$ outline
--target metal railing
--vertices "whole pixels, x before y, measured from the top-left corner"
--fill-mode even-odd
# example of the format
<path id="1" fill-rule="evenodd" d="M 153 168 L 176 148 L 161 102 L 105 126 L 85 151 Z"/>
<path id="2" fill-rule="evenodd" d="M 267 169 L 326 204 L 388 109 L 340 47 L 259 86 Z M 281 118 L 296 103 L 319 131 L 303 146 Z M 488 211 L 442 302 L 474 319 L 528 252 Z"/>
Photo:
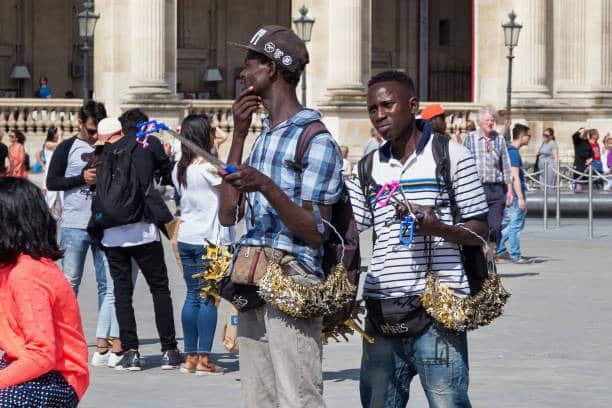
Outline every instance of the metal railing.
<path id="1" fill-rule="evenodd" d="M 530 173 L 525 172 L 525 176 L 535 184 L 541 187 L 543 194 L 543 226 L 544 230 L 548 230 L 548 195 L 551 188 L 555 190 L 555 202 L 556 228 L 560 227 L 561 211 L 561 194 L 562 184 L 560 180 L 569 181 L 570 186 L 581 185 L 588 185 L 588 208 L 587 212 L 588 220 L 587 226 L 588 230 L 588 239 L 593 240 L 593 186 L 595 181 L 600 180 L 608 184 L 612 178 L 612 175 L 605 175 L 594 169 L 592 165 L 588 165 L 586 173 L 580 172 L 568 165 L 560 165 L 558 160 L 552 170 L 555 175 L 555 185 L 548 185 L 548 179 L 549 166 L 545 165 L 542 170 Z M 535 177 L 543 174 L 543 182 Z M 574 178 L 562 173 L 578 176 L 578 178 Z"/>

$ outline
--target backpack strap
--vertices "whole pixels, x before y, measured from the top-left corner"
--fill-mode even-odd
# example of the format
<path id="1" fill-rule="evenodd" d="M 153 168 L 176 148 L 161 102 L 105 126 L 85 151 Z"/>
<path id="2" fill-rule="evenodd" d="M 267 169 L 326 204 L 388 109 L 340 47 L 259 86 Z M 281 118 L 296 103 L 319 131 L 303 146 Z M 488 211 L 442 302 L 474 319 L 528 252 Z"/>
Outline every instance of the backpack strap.
<path id="1" fill-rule="evenodd" d="M 434 134 L 432 142 L 432 151 L 436 164 L 436 177 L 443 179 L 445 188 L 449 196 L 449 200 L 451 209 L 451 214 L 453 219 L 453 223 L 456 224 L 460 222 L 461 215 L 456 202 L 456 199 L 451 177 L 451 162 L 449 150 L 449 140 L 445 135 L 439 134 Z"/>
<path id="2" fill-rule="evenodd" d="M 370 212 L 372 220 L 372 224 L 374 225 L 374 210 L 369 199 L 372 188 L 377 188 L 375 181 L 372 177 L 372 173 L 374 154 L 377 154 L 378 150 L 377 149 L 370 152 L 359 160 L 357 169 L 358 171 L 358 178 L 361 190 L 364 196 L 366 205 Z M 373 242 L 375 242 L 377 238 L 375 229 L 373 227 Z"/>
<path id="3" fill-rule="evenodd" d="M 294 167 L 297 171 L 301 172 L 303 168 L 302 162 L 307 149 L 310 144 L 311 140 L 317 135 L 325 133 L 329 133 L 325 125 L 319 120 L 315 120 L 307 125 L 300 135 L 296 148 L 294 162 L 293 161 Z"/>

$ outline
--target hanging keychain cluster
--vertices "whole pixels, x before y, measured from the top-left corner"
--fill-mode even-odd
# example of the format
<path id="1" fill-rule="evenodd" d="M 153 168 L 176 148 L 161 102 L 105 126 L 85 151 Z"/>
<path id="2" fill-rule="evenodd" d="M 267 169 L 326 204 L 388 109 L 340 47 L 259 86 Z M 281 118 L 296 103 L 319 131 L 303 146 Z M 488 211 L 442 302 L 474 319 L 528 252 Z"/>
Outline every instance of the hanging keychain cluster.
<path id="1" fill-rule="evenodd" d="M 219 305 L 221 299 L 218 284 L 228 273 L 232 262 L 233 254 L 230 246 L 220 245 L 216 245 L 209 243 L 205 247 L 205 252 L 202 257 L 203 263 L 196 265 L 203 267 L 202 271 L 192 275 L 193 278 L 200 279 L 199 289 L 201 298 L 207 298 L 213 300 L 216 307 Z"/>

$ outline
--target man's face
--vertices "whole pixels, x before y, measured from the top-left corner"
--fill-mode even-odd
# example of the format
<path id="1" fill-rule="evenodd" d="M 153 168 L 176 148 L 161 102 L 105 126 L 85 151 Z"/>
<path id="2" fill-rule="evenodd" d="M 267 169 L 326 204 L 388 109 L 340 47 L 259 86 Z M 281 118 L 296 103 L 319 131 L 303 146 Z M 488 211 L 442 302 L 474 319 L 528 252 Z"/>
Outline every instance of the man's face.
<path id="1" fill-rule="evenodd" d="M 521 137 L 521 142 L 520 146 L 527 146 L 529 143 L 531 139 L 531 135 L 528 133 L 524 133 Z"/>
<path id="2" fill-rule="evenodd" d="M 488 134 L 493 131 L 494 125 L 495 125 L 495 121 L 493 115 L 487 112 L 483 114 L 482 115 L 479 122 L 481 129 L 487 134 Z"/>
<path id="3" fill-rule="evenodd" d="M 402 84 L 393 81 L 377 83 L 369 87 L 367 97 L 367 105 L 369 117 L 373 126 L 384 140 L 392 141 L 397 139 L 409 131 L 414 121 L 414 114 L 418 108 L 418 99 L 409 94 L 408 90 Z"/>
<path id="4" fill-rule="evenodd" d="M 270 66 L 266 63 L 262 63 L 256 59 L 245 59 L 245 65 L 240 73 L 240 77 L 244 84 L 245 88 L 253 86 L 253 93 L 256 95 L 261 95 L 262 91 L 267 88 L 270 82 L 268 75 L 270 71 Z"/>
<path id="5" fill-rule="evenodd" d="M 97 126 L 92 118 L 88 117 L 85 122 L 79 121 L 81 138 L 86 141 L 93 143 L 97 140 Z"/>
<path id="6" fill-rule="evenodd" d="M 436 116 L 435 117 L 431 119 L 431 123 L 433 131 L 437 133 L 445 133 L 446 131 L 446 122 L 444 118 L 444 114 Z"/>

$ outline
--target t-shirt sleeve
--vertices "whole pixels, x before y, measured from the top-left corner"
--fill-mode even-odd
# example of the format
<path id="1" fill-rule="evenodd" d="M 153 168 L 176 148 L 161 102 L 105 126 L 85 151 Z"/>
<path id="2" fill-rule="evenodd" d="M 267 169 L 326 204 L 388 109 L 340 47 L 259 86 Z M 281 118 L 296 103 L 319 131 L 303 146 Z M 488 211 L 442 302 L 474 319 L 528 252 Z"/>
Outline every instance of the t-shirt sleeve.
<path id="1" fill-rule="evenodd" d="M 303 164 L 301 198 L 304 201 L 309 201 L 314 204 L 329 205 L 336 203 L 340 197 L 343 185 L 342 168 L 343 161 L 339 147 L 329 133 L 323 133 L 314 137 L 310 142 L 308 147 L 304 155 Z"/>
<path id="2" fill-rule="evenodd" d="M 456 202 L 459 209 L 462 220 L 477 218 L 481 218 L 488 213 L 488 206 L 483 188 L 479 177 L 474 159 L 470 152 L 466 149 L 461 149 L 460 158 L 457 162 L 454 175 L 452 179 Z"/>
<path id="3" fill-rule="evenodd" d="M 10 290 L 15 307 L 14 313 L 23 333 L 24 339 L 23 352 L 6 368 L 0 371 L 0 389 L 15 385 L 24 383 L 40 376 L 54 369 L 55 365 L 56 348 L 52 315 L 52 303 L 54 296 L 49 286 L 36 275 L 45 273 L 44 270 L 18 270 L 25 266 L 17 266 L 12 272 Z"/>
<path id="4" fill-rule="evenodd" d="M 358 231 L 361 232 L 368 229 L 373 225 L 372 214 L 369 208 L 357 177 L 351 177 L 346 180 L 346 184 L 350 197 L 351 204 Z"/>
<path id="5" fill-rule="evenodd" d="M 217 170 L 214 166 L 209 163 L 205 163 L 198 166 L 199 171 L 202 177 L 212 186 L 217 186 L 221 184 L 223 180 L 222 179 L 217 172 Z"/>
<path id="6" fill-rule="evenodd" d="M 511 167 L 521 167 L 521 162 L 519 154 L 517 150 L 513 149 L 508 149 L 508 151 L 510 162 Z"/>

